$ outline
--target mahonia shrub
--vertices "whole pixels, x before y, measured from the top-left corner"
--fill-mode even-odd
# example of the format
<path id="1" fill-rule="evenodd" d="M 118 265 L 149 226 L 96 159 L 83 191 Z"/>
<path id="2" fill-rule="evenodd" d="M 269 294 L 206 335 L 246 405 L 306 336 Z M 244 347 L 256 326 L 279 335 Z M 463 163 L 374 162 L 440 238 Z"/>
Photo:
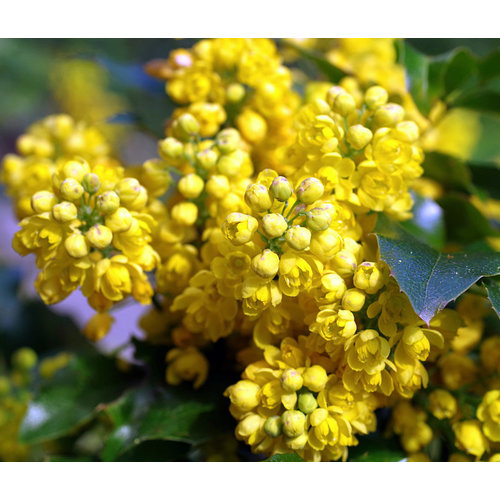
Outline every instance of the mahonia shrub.
<path id="1" fill-rule="evenodd" d="M 251 456 L 316 461 L 355 460 L 372 441 L 387 455 L 367 454 L 369 460 L 500 460 L 500 335 L 494 309 L 498 311 L 499 235 L 487 219 L 500 221 L 499 203 L 489 198 L 485 186 L 460 199 L 450 188 L 468 160 L 472 161 L 479 134 L 471 105 L 455 106 L 445 93 L 468 91 L 444 88 L 426 103 L 416 94 L 412 61 L 401 63 L 402 41 L 389 39 L 283 39 L 207 39 L 148 63 L 144 71 L 164 84 L 172 109 L 163 118 L 157 156 L 137 165 L 126 165 L 119 152 L 127 131 L 99 121 L 127 106 L 126 100 L 103 88 L 104 76 L 93 80 L 91 112 L 88 95 L 72 94 L 72 82 L 102 73 L 90 64 L 58 66 L 59 98 L 73 114 L 51 115 L 31 125 L 17 140 L 17 152 L 3 158 L 1 178 L 20 224 L 11 244 L 20 255 L 34 254 L 38 271 L 34 287 L 45 305 L 57 304 L 79 289 L 95 312 L 82 331 L 94 343 L 106 337 L 121 306 L 133 300 L 147 307 L 139 321 L 145 340 L 134 339 L 136 358 L 132 364 L 123 360 L 96 363 L 73 358 L 67 353 L 38 362 L 30 349 L 14 354 L 11 371 L 0 377 L 0 410 L 1 460 L 39 458 L 41 450 L 30 451 L 30 441 L 45 442 L 45 454 L 65 447 L 58 440 L 67 430 L 80 435 L 73 451 L 107 461 L 127 457 L 136 444 L 156 438 L 190 445 L 192 459 L 227 460 Z M 72 373 L 96 384 L 110 382 L 110 391 L 90 392 L 91 409 L 65 429 L 48 432 L 35 421 L 29 407 Z M 454 217 L 467 210 L 466 223 L 479 226 L 463 239 Z M 329 82 L 303 71 L 302 61 L 328 69 Z M 116 444 L 121 428 L 133 422 L 134 435 Z M 148 411 L 155 412 L 155 430 L 147 432 Z M 453 62 L 441 60 L 438 67 L 444 76 Z M 221 426 L 230 412 L 234 434 Z M 205 417 L 214 404 L 226 414 Z M 165 455 L 165 460 L 188 456 L 180 450 Z M 207 421 L 208 430 L 197 424 L 192 412 Z M 443 222 L 451 239 L 444 240 Z M 39 382 L 30 386 L 29 373 Z"/>

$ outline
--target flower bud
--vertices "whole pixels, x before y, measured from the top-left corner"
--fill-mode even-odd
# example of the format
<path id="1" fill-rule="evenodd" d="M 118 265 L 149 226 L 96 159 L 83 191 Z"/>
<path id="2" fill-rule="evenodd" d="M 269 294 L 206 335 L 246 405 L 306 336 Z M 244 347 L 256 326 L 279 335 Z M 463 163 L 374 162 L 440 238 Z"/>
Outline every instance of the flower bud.
<path id="1" fill-rule="evenodd" d="M 115 211 L 105 217 L 105 224 L 111 231 L 116 232 L 122 232 L 126 231 L 131 227 L 132 223 L 132 216 L 128 210 L 124 207 L 120 207 Z"/>
<path id="2" fill-rule="evenodd" d="M 245 90 L 244 86 L 239 83 L 232 83 L 227 87 L 226 92 L 226 100 L 230 103 L 236 103 L 240 101 L 244 98 L 245 94 Z"/>
<path id="3" fill-rule="evenodd" d="M 89 250 L 87 242 L 84 236 L 78 233 L 74 233 L 65 239 L 64 246 L 67 252 L 71 257 L 76 258 L 81 258 L 87 255 Z"/>
<path id="4" fill-rule="evenodd" d="M 346 291 L 346 285 L 344 280 L 336 272 L 332 271 L 327 271 L 322 275 L 321 280 L 321 289 L 325 292 L 326 298 L 329 302 L 334 302 L 341 299 Z"/>
<path id="5" fill-rule="evenodd" d="M 219 174 L 225 175 L 229 177 L 233 177 L 239 174 L 245 162 L 248 158 L 247 154 L 241 150 L 236 150 L 230 153 L 220 156 L 217 162 L 217 170 Z"/>
<path id="6" fill-rule="evenodd" d="M 223 130 L 217 134 L 216 141 L 217 146 L 219 150 L 222 154 L 229 154 L 237 150 L 241 141 L 241 138 L 239 133 L 236 129 L 232 128 L 228 128 Z"/>
<path id="7" fill-rule="evenodd" d="M 282 236 L 288 228 L 288 223 L 285 218 L 281 215 L 277 213 L 272 213 L 264 215 L 262 219 L 262 228 L 266 236 L 270 238 L 276 238 Z"/>
<path id="8" fill-rule="evenodd" d="M 172 180 L 164 161 L 159 159 L 152 159 L 144 162 L 141 171 L 141 184 L 147 189 L 147 193 L 154 198 L 162 196 L 166 191 L 170 185 Z"/>
<path id="9" fill-rule="evenodd" d="M 338 86 L 333 86 L 327 91 L 326 100 L 327 104 L 331 107 L 333 107 L 333 104 L 335 100 L 339 95 L 346 94 L 346 90 L 342 87 Z"/>
<path id="10" fill-rule="evenodd" d="M 392 127 L 403 120 L 405 115 L 405 112 L 403 108 L 396 104 L 390 103 L 380 107 L 376 110 L 374 115 L 374 119 L 379 127 Z"/>
<path id="11" fill-rule="evenodd" d="M 13 366 L 21 371 L 25 372 L 29 371 L 36 365 L 37 361 L 37 355 L 35 351 L 30 348 L 25 347 L 21 348 L 14 352 L 12 359 Z"/>
<path id="12" fill-rule="evenodd" d="M 199 176 L 193 173 L 186 175 L 179 180 L 178 187 L 179 192 L 186 198 L 197 198 L 202 192 L 204 187 L 204 183 L 203 179 Z"/>
<path id="13" fill-rule="evenodd" d="M 365 96 L 365 102 L 369 109 L 373 110 L 380 106 L 382 106 L 386 104 L 388 100 L 388 94 L 386 90 L 382 87 L 378 86 L 372 86 L 366 91 Z"/>
<path id="14" fill-rule="evenodd" d="M 313 412 L 318 406 L 317 400 L 312 393 L 307 391 L 300 394 L 298 398 L 298 406 L 300 410 L 305 414 L 309 414 Z"/>
<path id="15" fill-rule="evenodd" d="M 101 213 L 107 214 L 111 214 L 119 208 L 120 204 L 120 199 L 116 192 L 112 191 L 106 191 L 97 197 L 96 205 L 98 209 Z"/>
<path id="16" fill-rule="evenodd" d="M 309 229 L 296 225 L 288 229 L 285 234 L 285 241 L 294 249 L 298 251 L 304 250 L 308 248 L 310 244 L 311 240 L 311 233 Z"/>
<path id="17" fill-rule="evenodd" d="M 300 450 L 304 448 L 307 443 L 308 439 L 308 434 L 309 433 L 305 432 L 304 433 L 298 436 L 292 438 L 290 437 L 285 437 L 284 440 L 284 444 L 289 448 L 293 450 Z"/>
<path id="18" fill-rule="evenodd" d="M 347 132 L 347 139 L 350 144 L 353 148 L 357 150 L 361 150 L 368 145 L 371 140 L 373 136 L 372 132 L 367 128 L 363 126 L 358 124 L 350 127 Z"/>
<path id="19" fill-rule="evenodd" d="M 264 118 L 259 114 L 249 108 L 245 108 L 242 113 L 237 116 L 236 123 L 243 137 L 250 143 L 256 143 L 262 141 L 266 135 L 267 131 L 267 124 Z"/>
<path id="20" fill-rule="evenodd" d="M 147 202 L 147 193 L 145 193 L 145 189 L 140 184 L 138 180 L 134 178 L 124 178 L 119 181 L 115 188 L 115 190 L 119 197 L 122 205 L 126 206 L 126 208 L 135 209 L 131 207 L 133 207 L 136 203 L 138 199 L 141 203 L 143 201 Z M 141 207 L 137 207 L 137 209 L 143 208 L 142 205 Z"/>
<path id="21" fill-rule="evenodd" d="M 302 181 L 299 186 L 296 192 L 298 200 L 303 203 L 309 204 L 313 203 L 322 197 L 324 192 L 324 187 L 320 180 L 314 177 L 310 177 Z"/>
<path id="22" fill-rule="evenodd" d="M 57 204 L 52 207 L 52 214 L 55 220 L 59 222 L 68 222 L 76 219 L 78 212 L 77 207 L 73 203 L 69 202 L 62 202 Z"/>
<path id="23" fill-rule="evenodd" d="M 214 168 L 218 161 L 219 157 L 218 153 L 214 150 L 209 148 L 196 152 L 196 158 L 199 164 L 202 168 L 206 170 L 210 170 Z"/>
<path id="24" fill-rule="evenodd" d="M 359 311 L 363 308 L 365 301 L 365 294 L 363 291 L 356 288 L 352 288 L 347 290 L 344 294 L 342 298 L 342 308 L 349 311 L 355 312 Z"/>
<path id="25" fill-rule="evenodd" d="M 177 137 L 182 140 L 188 140 L 192 137 L 196 136 L 200 130 L 200 124 L 192 114 L 188 113 L 184 113 L 174 120 L 173 127 L 174 132 Z"/>
<path id="26" fill-rule="evenodd" d="M 303 385 L 303 378 L 298 372 L 298 371 L 292 368 L 284 370 L 281 377 L 281 384 L 284 391 L 289 392 L 295 392 L 301 389 Z"/>
<path id="27" fill-rule="evenodd" d="M 206 190 L 208 194 L 218 199 L 224 198 L 223 197 L 230 192 L 230 186 L 229 181 L 227 177 L 223 175 L 212 175 L 209 179 L 206 184 Z"/>
<path id="28" fill-rule="evenodd" d="M 85 191 L 90 194 L 94 194 L 100 189 L 101 185 L 101 184 L 100 180 L 97 174 L 93 173 L 88 173 L 86 174 L 85 174 L 82 181 L 82 185 Z"/>
<path id="29" fill-rule="evenodd" d="M 269 279 L 274 277 L 278 271 L 279 265 L 280 260 L 278 255 L 269 249 L 265 249 L 263 252 L 255 256 L 252 260 L 251 266 L 254 272 L 261 277 L 265 279 Z"/>
<path id="30" fill-rule="evenodd" d="M 160 156 L 167 160 L 178 160 L 182 157 L 184 150 L 184 145 L 178 140 L 172 137 L 169 137 L 159 142 L 159 150 Z"/>
<path id="31" fill-rule="evenodd" d="M 306 418 L 302 412 L 294 410 L 287 410 L 282 414 L 283 432 L 287 437 L 294 438 L 304 434 Z"/>
<path id="32" fill-rule="evenodd" d="M 258 222 L 254 217 L 237 212 L 235 212 L 228 215 L 225 220 L 222 227 L 223 232 L 227 239 L 235 245 L 241 245 L 249 242 L 252 238 L 258 227 Z"/>
<path id="33" fill-rule="evenodd" d="M 306 224 L 309 229 L 314 232 L 321 231 L 328 229 L 330 225 L 332 220 L 330 215 L 328 211 L 324 208 L 317 207 L 310 210 L 307 214 Z"/>
<path id="34" fill-rule="evenodd" d="M 0 376 L 0 397 L 5 396 L 9 394 L 11 389 L 11 385 L 7 376 Z M 279 417 L 280 419 L 281 421 L 281 417 Z"/>
<path id="35" fill-rule="evenodd" d="M 394 137 L 400 140 L 410 143 L 415 142 L 419 137 L 419 129 L 416 123 L 412 121 L 404 121 L 397 124 L 394 130 Z"/>
<path id="36" fill-rule="evenodd" d="M 353 112 L 356 108 L 356 103 L 354 98 L 347 92 L 342 94 L 337 95 L 333 103 L 332 109 L 336 112 L 343 116 L 346 116 Z"/>
<path id="37" fill-rule="evenodd" d="M 64 164 L 62 171 L 64 178 L 72 178 L 81 183 L 83 180 L 85 175 L 90 172 L 89 165 L 84 161 L 70 160 Z"/>
<path id="38" fill-rule="evenodd" d="M 272 201 L 267 188 L 261 184 L 250 184 L 247 189 L 245 193 L 245 201 L 249 207 L 253 210 L 257 212 L 261 212 L 270 209 L 272 205 Z"/>
<path id="39" fill-rule="evenodd" d="M 63 198 L 69 201 L 75 201 L 80 199 L 84 193 L 84 188 L 79 182 L 72 178 L 67 178 L 61 183 L 60 187 L 60 191 Z"/>
<path id="40" fill-rule="evenodd" d="M 228 389 L 229 396 L 232 404 L 245 411 L 249 411 L 256 407 L 259 403 L 260 389 L 259 385 L 249 380 L 240 380 Z"/>
<path id="41" fill-rule="evenodd" d="M 194 203 L 190 202 L 180 202 L 172 207 L 171 212 L 172 219 L 179 223 L 183 225 L 189 226 L 193 225 L 196 221 L 198 217 L 198 207 Z"/>
<path id="42" fill-rule="evenodd" d="M 99 249 L 103 249 L 111 244 L 113 237 L 113 233 L 108 227 L 98 224 L 93 226 L 87 231 L 85 235 L 90 244 L 95 247 Z"/>
<path id="43" fill-rule="evenodd" d="M 280 202 L 284 202 L 289 199 L 293 192 L 292 186 L 291 185 L 287 178 L 282 176 L 277 176 L 272 182 L 270 186 L 269 190 L 272 196 Z"/>
<path id="44" fill-rule="evenodd" d="M 328 377 L 326 371 L 322 366 L 318 365 L 313 365 L 305 370 L 303 376 L 304 382 L 304 386 L 311 390 L 313 392 L 318 392 L 323 389 L 326 384 Z"/>
<path id="45" fill-rule="evenodd" d="M 281 417 L 277 415 L 268 417 L 264 425 L 264 430 L 266 434 L 270 437 L 276 438 L 280 436 L 282 432 L 283 425 Z"/>
<path id="46" fill-rule="evenodd" d="M 429 409 L 433 416 L 440 420 L 445 419 L 449 419 L 456 415 L 458 408 L 457 401 L 452 394 L 445 390 L 441 389 L 435 389 L 429 396 Z"/>
<path id="47" fill-rule="evenodd" d="M 56 205 L 58 200 L 56 195 L 52 192 L 43 190 L 35 193 L 31 198 L 31 206 L 33 210 L 37 213 L 41 213 L 49 211 Z"/>

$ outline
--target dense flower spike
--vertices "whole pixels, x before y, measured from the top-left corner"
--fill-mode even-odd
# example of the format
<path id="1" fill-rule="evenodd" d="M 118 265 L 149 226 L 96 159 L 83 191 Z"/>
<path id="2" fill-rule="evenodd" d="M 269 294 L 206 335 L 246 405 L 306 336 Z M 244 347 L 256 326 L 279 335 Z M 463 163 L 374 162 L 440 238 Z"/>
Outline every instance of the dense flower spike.
<path id="1" fill-rule="evenodd" d="M 256 453 L 270 454 L 295 452 L 308 461 L 346 460 L 349 448 L 377 427 L 375 410 L 389 406 L 393 412 L 386 430 L 397 435 L 410 461 L 430 460 L 433 439 L 445 432 L 454 459 L 494 459 L 500 439 L 500 336 L 482 337 L 488 310 L 482 298 L 467 293 L 451 308 L 443 309 L 427 324 L 418 316 L 381 256 L 371 234 L 380 213 L 402 222 L 412 217 L 412 188 L 422 189 L 423 149 L 438 149 L 433 118 L 421 116 L 406 88 L 404 70 L 397 64 L 391 39 L 321 41 L 328 59 L 350 74 L 335 85 L 325 82 L 307 82 L 303 100 L 292 88 L 292 72 L 282 64 L 282 55 L 273 41 L 266 39 L 214 39 L 198 41 L 191 49 L 175 49 L 167 59 L 149 62 L 146 71 L 166 82 L 166 92 L 179 107 L 165 121 L 164 136 L 158 143 L 158 157 L 127 169 L 111 156 L 111 148 L 95 124 L 87 125 L 66 115 L 50 116 L 30 127 L 17 141 L 18 153 L 4 157 L 1 178 L 14 202 L 20 226 L 12 245 L 20 255 L 34 254 L 39 272 L 35 286 L 44 303 L 55 304 L 79 288 L 96 313 L 82 332 L 92 341 L 102 340 L 114 322 L 109 309 L 130 297 L 142 304 L 154 304 L 139 321 L 148 342 L 163 349 L 165 383 L 176 386 L 187 383 L 199 390 L 221 359 L 217 351 L 222 345 L 243 375 L 225 391 L 236 424 L 235 435 Z M 0 377 L 0 409 L 5 397 Z"/>

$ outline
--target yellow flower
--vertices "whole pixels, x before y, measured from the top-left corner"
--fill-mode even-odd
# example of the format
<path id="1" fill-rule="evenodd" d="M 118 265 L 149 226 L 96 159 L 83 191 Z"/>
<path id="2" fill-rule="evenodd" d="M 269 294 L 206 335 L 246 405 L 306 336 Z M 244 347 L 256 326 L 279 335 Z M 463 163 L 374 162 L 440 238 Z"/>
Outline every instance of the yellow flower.
<path id="1" fill-rule="evenodd" d="M 440 389 L 435 389 L 429 396 L 429 408 L 432 414 L 437 418 L 441 420 L 444 419 L 449 419 L 455 416 L 457 412 L 458 408 L 456 399 L 448 391 Z"/>
<path id="2" fill-rule="evenodd" d="M 483 423 L 482 428 L 485 436 L 490 440 L 496 442 L 500 441 L 500 390 L 494 390 L 486 393 L 483 397 L 482 401 L 477 410 L 477 418 Z"/>
<path id="3" fill-rule="evenodd" d="M 83 329 L 84 334 L 90 341 L 96 342 L 100 340 L 105 337 L 108 333 L 114 320 L 114 318 L 105 312 L 100 313 L 96 313 L 87 323 Z"/>
<path id="4" fill-rule="evenodd" d="M 481 423 L 477 420 L 468 420 L 453 424 L 452 428 L 455 435 L 455 443 L 457 447 L 471 455 L 475 456 L 477 460 L 481 458 L 483 454 L 489 450 L 489 445 L 487 440 L 481 430 Z"/>
<path id="5" fill-rule="evenodd" d="M 169 350 L 166 356 L 167 367 L 166 374 L 166 380 L 168 384 L 174 385 L 178 385 L 183 381 L 192 381 L 195 389 L 201 387 L 204 383 L 208 375 L 209 365 L 205 357 L 199 350 L 191 346 L 184 349 L 176 348 Z"/>

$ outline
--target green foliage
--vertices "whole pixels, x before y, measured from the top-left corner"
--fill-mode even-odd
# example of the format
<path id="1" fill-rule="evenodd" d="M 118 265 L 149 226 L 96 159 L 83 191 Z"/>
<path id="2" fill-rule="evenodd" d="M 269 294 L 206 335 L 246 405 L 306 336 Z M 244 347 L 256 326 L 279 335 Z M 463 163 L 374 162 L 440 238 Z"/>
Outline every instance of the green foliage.
<path id="1" fill-rule="evenodd" d="M 127 375 L 116 368 L 115 360 L 98 355 L 74 356 L 67 366 L 57 372 L 52 378 L 42 381 L 29 405 L 20 430 L 20 438 L 23 442 L 33 444 L 61 437 L 71 433 L 92 419 L 99 410 L 99 406 L 114 399 L 120 395 L 129 382 Z"/>
<path id="2" fill-rule="evenodd" d="M 386 438 L 377 433 L 375 433 L 362 437 L 359 440 L 359 445 L 349 450 L 349 454 L 348 461 L 355 462 L 399 462 L 405 460 L 406 454 L 399 445 L 396 439 L 392 438 L 393 439 Z"/>
<path id="3" fill-rule="evenodd" d="M 500 274 L 500 254 L 494 252 L 476 251 L 449 253 L 442 253 L 428 246 L 403 229 L 401 225 L 381 214 L 378 219 L 375 230 L 380 248 L 381 257 L 389 266 L 400 287 L 408 296 L 417 314 L 428 324 L 435 314 L 484 276 L 492 276 Z"/>
<path id="4" fill-rule="evenodd" d="M 483 283 L 487 291 L 488 297 L 494 309 L 500 318 L 500 277 L 495 277 L 493 278 L 488 278 L 483 280 Z"/>
<path id="5" fill-rule="evenodd" d="M 274 455 L 263 461 L 268 462 L 304 462 L 304 461 L 298 454 L 294 453 L 287 453 L 285 454 L 280 454 Z"/>

